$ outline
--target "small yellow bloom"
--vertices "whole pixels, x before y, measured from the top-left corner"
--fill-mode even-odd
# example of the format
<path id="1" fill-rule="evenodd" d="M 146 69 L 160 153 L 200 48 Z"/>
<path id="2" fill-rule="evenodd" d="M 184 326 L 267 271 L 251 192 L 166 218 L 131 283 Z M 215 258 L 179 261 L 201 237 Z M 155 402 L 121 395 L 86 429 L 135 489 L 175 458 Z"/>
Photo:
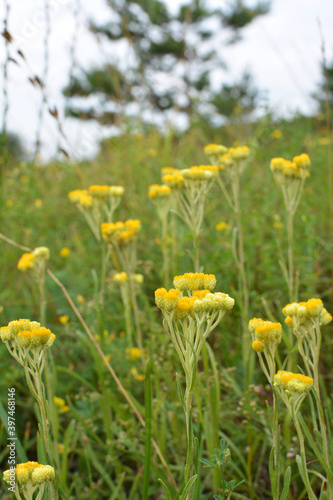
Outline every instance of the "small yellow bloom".
<path id="1" fill-rule="evenodd" d="M 106 354 L 105 357 L 108 363 L 109 361 L 110 363 L 111 358 L 110 354 Z"/>
<path id="2" fill-rule="evenodd" d="M 77 295 L 77 297 L 76 298 L 78 303 L 80 304 L 84 304 L 86 302 L 85 298 L 81 295 Z"/>
<path id="3" fill-rule="evenodd" d="M 143 357 L 145 357 L 145 351 L 143 348 L 142 351 L 138 348 L 137 347 L 133 347 L 131 348 L 126 348 L 125 352 L 126 354 L 126 359 L 129 360 L 134 361 Z"/>
<path id="4" fill-rule="evenodd" d="M 260 341 L 254 341 L 252 344 L 252 348 L 257 352 L 262 352 L 266 349 L 265 348 L 264 344 Z"/>
<path id="5" fill-rule="evenodd" d="M 136 367 L 132 367 L 131 370 L 131 374 L 135 379 L 135 380 L 139 381 L 143 381 L 145 380 L 145 376 L 141 374 L 139 374 L 137 369 Z"/>
<path id="6" fill-rule="evenodd" d="M 34 263 L 35 257 L 33 253 L 31 252 L 27 253 L 24 253 L 19 260 L 17 266 L 18 270 L 25 272 L 26 271 L 34 268 Z"/>
<path id="7" fill-rule="evenodd" d="M 20 178 L 20 182 L 25 184 L 29 182 L 29 177 L 26 175 L 22 175 Z"/>
<path id="8" fill-rule="evenodd" d="M 328 137 L 320 137 L 318 140 L 319 145 L 324 146 L 326 146 L 330 144 L 330 138 Z"/>
<path id="9" fill-rule="evenodd" d="M 34 205 L 39 208 L 40 207 L 44 204 L 43 203 L 42 199 L 38 198 L 36 198 L 34 202 Z"/>
<path id="10" fill-rule="evenodd" d="M 67 405 L 65 400 L 59 397 L 55 396 L 54 397 L 53 399 L 55 404 L 59 409 L 60 413 L 65 413 L 69 411 L 69 406 Z"/>
<path id="11" fill-rule="evenodd" d="M 61 454 L 64 452 L 65 448 L 63 444 L 59 443 L 57 444 L 58 452 Z"/>
<path id="12" fill-rule="evenodd" d="M 61 324 L 65 325 L 67 324 L 69 320 L 69 316 L 67 315 L 63 315 L 59 317 L 59 320 Z"/>
<path id="13" fill-rule="evenodd" d="M 283 223 L 279 221 L 275 221 L 273 224 L 274 228 L 280 230 L 278 229 L 282 229 L 284 227 Z"/>
<path id="14" fill-rule="evenodd" d="M 281 139 L 282 137 L 282 132 L 278 129 L 271 131 L 271 136 L 276 139 Z"/>
<path id="15" fill-rule="evenodd" d="M 71 251 L 70 248 L 66 247 L 64 247 L 60 250 L 59 254 L 62 258 L 66 258 L 70 255 Z"/>
<path id="16" fill-rule="evenodd" d="M 9 199 L 7 200 L 6 201 L 6 206 L 8 207 L 12 207 L 14 204 L 13 200 Z"/>
<path id="17" fill-rule="evenodd" d="M 215 227 L 216 230 L 221 232 L 225 232 L 229 230 L 230 229 L 230 225 L 227 223 L 223 221 L 222 221 L 218 223 L 217 223 Z"/>

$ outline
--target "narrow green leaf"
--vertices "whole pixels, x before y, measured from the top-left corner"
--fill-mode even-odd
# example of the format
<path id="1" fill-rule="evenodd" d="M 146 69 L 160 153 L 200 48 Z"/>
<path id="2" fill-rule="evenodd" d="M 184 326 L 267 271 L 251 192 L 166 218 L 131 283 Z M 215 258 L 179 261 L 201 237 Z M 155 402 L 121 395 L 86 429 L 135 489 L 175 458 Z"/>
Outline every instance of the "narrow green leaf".
<path id="1" fill-rule="evenodd" d="M 169 490 L 167 486 L 161 478 L 158 479 L 158 480 L 162 485 L 164 489 L 166 496 L 166 500 L 172 500 L 172 497 Z"/>
<path id="2" fill-rule="evenodd" d="M 289 491 L 291 476 L 291 468 L 292 467 L 288 466 L 284 478 L 284 485 L 282 490 L 281 495 L 279 500 L 286 500 Z"/>
<path id="3" fill-rule="evenodd" d="M 184 489 L 180 498 L 180 500 L 186 500 L 186 498 L 189 492 L 195 483 L 197 479 L 197 475 L 194 475 L 187 483 L 184 488 Z"/>

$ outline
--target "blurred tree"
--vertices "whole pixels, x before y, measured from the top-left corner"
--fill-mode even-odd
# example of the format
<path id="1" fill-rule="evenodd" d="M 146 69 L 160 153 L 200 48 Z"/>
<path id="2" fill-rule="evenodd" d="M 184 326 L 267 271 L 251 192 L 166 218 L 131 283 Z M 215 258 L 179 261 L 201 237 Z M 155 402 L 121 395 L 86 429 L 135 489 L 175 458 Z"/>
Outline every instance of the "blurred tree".
<path id="1" fill-rule="evenodd" d="M 322 81 L 320 82 L 318 91 L 312 96 L 317 100 L 321 112 L 325 112 L 327 103 L 327 100 L 330 108 L 333 109 L 333 59 L 330 63 L 326 63 L 326 65 L 322 64 L 321 69 L 322 77 Z"/>
<path id="2" fill-rule="evenodd" d="M 269 11 L 268 3 L 259 3 L 253 7 L 247 7 L 242 0 L 233 0 L 225 12 L 220 8 L 212 8 L 206 0 L 191 0 L 180 6 L 176 12 L 172 12 L 162 0 L 107 0 L 110 10 L 110 22 L 100 25 L 90 22 L 90 29 L 100 43 L 106 38 L 112 45 L 114 55 L 109 63 L 72 77 L 64 92 L 69 102 L 67 114 L 83 119 L 95 119 L 103 123 L 119 124 L 122 116 L 139 116 L 144 121 L 151 121 L 162 112 L 173 110 L 191 119 L 204 117 L 211 119 L 215 116 L 228 116 L 237 105 L 249 110 L 254 108 L 256 96 L 249 74 L 245 74 L 242 80 L 235 87 L 225 85 L 219 86 L 215 84 L 225 66 L 221 56 L 221 46 L 226 44 L 226 27 L 232 32 L 233 38 L 228 42 L 234 42 L 240 31 L 257 17 Z"/>

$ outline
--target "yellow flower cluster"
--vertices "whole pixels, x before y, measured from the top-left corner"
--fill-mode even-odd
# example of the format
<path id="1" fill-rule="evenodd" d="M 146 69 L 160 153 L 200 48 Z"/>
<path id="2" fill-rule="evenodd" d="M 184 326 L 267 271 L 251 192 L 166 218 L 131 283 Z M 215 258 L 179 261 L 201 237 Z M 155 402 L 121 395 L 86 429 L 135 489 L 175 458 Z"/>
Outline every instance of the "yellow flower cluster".
<path id="1" fill-rule="evenodd" d="M 249 323 L 249 330 L 254 340 L 252 344 L 253 349 L 258 352 L 263 352 L 267 349 L 274 351 L 277 345 L 281 342 L 282 336 L 282 324 L 269 321 L 265 321 L 260 318 L 252 318 Z"/>
<path id="2" fill-rule="evenodd" d="M 136 239 L 141 227 L 141 223 L 140 220 L 130 219 L 124 222 L 119 221 L 114 223 L 101 223 L 101 229 L 102 235 L 109 243 L 114 244 L 126 245 L 132 241 Z"/>
<path id="3" fill-rule="evenodd" d="M 288 304 L 281 310 L 286 317 L 285 322 L 288 326 L 292 328 L 296 328 L 300 326 L 305 326 L 312 321 L 318 321 L 320 325 L 326 325 L 332 321 L 332 315 L 324 308 L 323 303 L 320 299 L 314 298 L 310 298 L 307 302 L 293 303 Z"/>
<path id="4" fill-rule="evenodd" d="M 34 486 L 51 481 L 55 480 L 55 473 L 54 468 L 48 465 L 43 465 L 36 462 L 28 462 L 26 463 L 18 464 L 14 470 L 15 474 L 15 481 L 19 482 L 23 485 L 30 483 Z M 6 470 L 3 474 L 3 480 L 8 483 L 13 480 L 13 470 Z"/>
<path id="5" fill-rule="evenodd" d="M 121 197 L 124 193 L 124 187 L 120 186 L 97 185 L 96 185 L 91 185 L 89 188 L 89 192 L 92 197 L 95 198 L 107 198 L 112 196 L 117 197 Z"/>
<path id="6" fill-rule="evenodd" d="M 50 330 L 40 325 L 40 323 L 26 319 L 22 319 L 18 320 L 12 321 L 7 326 L 0 329 L 0 337 L 3 342 L 13 341 L 20 348 L 25 350 L 32 349 L 47 349 L 51 347 L 56 337 Z"/>
<path id="7" fill-rule="evenodd" d="M 73 203 L 80 205 L 85 208 L 91 208 L 93 205 L 93 200 L 100 201 L 105 201 L 111 198 L 121 198 L 124 192 L 124 188 L 121 186 L 95 185 L 91 185 L 88 190 L 86 189 L 78 189 L 70 192 L 68 195 L 69 200 Z"/>
<path id="8" fill-rule="evenodd" d="M 270 167 L 273 173 L 281 176 L 286 179 L 296 179 L 301 180 L 309 177 L 310 175 L 308 171 L 311 163 L 308 154 L 302 154 L 294 157 L 292 161 L 286 160 L 280 157 L 274 158 L 271 160 Z"/>
<path id="9" fill-rule="evenodd" d="M 179 169 L 178 169 L 174 167 L 164 167 L 161 169 L 162 175 L 163 177 L 163 175 L 179 173 Z"/>
<path id="10" fill-rule="evenodd" d="M 230 225 L 226 222 L 222 221 L 218 223 L 217 223 L 215 227 L 216 230 L 221 232 L 225 232 L 230 230 Z"/>
<path id="11" fill-rule="evenodd" d="M 80 190 L 79 189 L 77 190 L 71 191 L 68 195 L 69 200 L 73 203 L 80 205 L 85 208 L 91 208 L 93 204 L 93 198 L 89 193 L 88 195 L 88 190 L 84 189 Z"/>
<path id="12" fill-rule="evenodd" d="M 216 279 L 215 275 L 211 274 L 197 273 L 184 273 L 186 274 L 174 277 L 173 283 L 176 289 L 182 291 L 186 290 L 191 291 L 203 289 L 207 289 L 211 291 L 215 288 L 216 284 Z"/>
<path id="13" fill-rule="evenodd" d="M 302 374 L 295 374 L 291 372 L 279 370 L 277 374 L 275 374 L 274 379 L 274 385 L 281 388 L 281 389 L 290 393 L 296 393 L 300 394 L 309 392 L 313 384 L 313 378 L 309 377 Z"/>
<path id="14" fill-rule="evenodd" d="M 194 318 L 199 315 L 213 313 L 220 311 L 226 311 L 232 309 L 235 301 L 227 294 L 219 292 L 215 293 L 211 293 L 210 290 L 196 290 L 192 296 L 182 296 L 182 292 L 176 288 L 168 291 L 164 288 L 160 288 L 155 291 L 155 301 L 157 306 L 165 313 L 171 314 L 174 319 L 182 321 L 190 317 Z"/>
<path id="15" fill-rule="evenodd" d="M 135 361 L 142 358 L 146 357 L 145 349 L 140 349 L 137 347 L 134 347 L 130 348 L 126 348 L 125 352 L 126 354 L 126 359 L 128 360 Z"/>
<path id="16" fill-rule="evenodd" d="M 46 247 L 36 247 L 33 251 L 34 259 L 37 261 L 47 261 L 50 257 L 50 252 L 48 248 Z"/>
<path id="17" fill-rule="evenodd" d="M 34 255 L 31 251 L 30 253 L 24 253 L 19 260 L 17 265 L 17 269 L 21 271 L 25 272 L 29 270 L 34 268 Z"/>
<path id="18" fill-rule="evenodd" d="M 219 157 L 223 154 L 225 154 L 228 150 L 228 148 L 222 145 L 214 144 L 209 144 L 205 146 L 204 149 L 205 154 L 209 157 L 214 157 L 219 156 Z"/>
<path id="19" fill-rule="evenodd" d="M 66 403 L 66 401 L 62 398 L 55 396 L 54 396 L 53 400 L 55 405 L 59 408 L 60 413 L 65 413 L 69 411 L 69 407 Z"/>
<path id="20" fill-rule="evenodd" d="M 18 270 L 25 272 L 29 270 L 34 269 L 40 265 L 45 263 L 50 257 L 50 250 L 46 247 L 36 247 L 33 252 L 25 253 L 21 256 L 18 262 L 17 266 Z"/>
<path id="21" fill-rule="evenodd" d="M 185 184 L 185 180 L 181 173 L 179 172 L 175 172 L 177 173 L 174 173 L 163 175 L 162 180 L 164 184 L 165 184 L 172 189 L 178 189 L 183 188 Z"/>
<path id="22" fill-rule="evenodd" d="M 154 184 L 149 186 L 149 190 L 148 195 L 151 199 L 162 198 L 166 198 L 170 197 L 171 193 L 171 188 L 167 185 L 162 185 Z"/>
<path id="23" fill-rule="evenodd" d="M 121 283 L 128 282 L 128 276 L 126 272 L 119 272 L 121 273 L 117 273 L 113 274 L 112 279 L 116 282 Z M 141 274 L 133 274 L 132 277 L 134 282 L 140 284 L 142 284 L 144 280 L 144 276 Z"/>
<path id="24" fill-rule="evenodd" d="M 203 165 L 199 166 L 193 166 L 188 169 L 184 169 L 180 171 L 184 179 L 191 181 L 198 181 L 209 180 L 217 176 L 219 172 L 219 168 L 216 166 L 206 166 Z"/>

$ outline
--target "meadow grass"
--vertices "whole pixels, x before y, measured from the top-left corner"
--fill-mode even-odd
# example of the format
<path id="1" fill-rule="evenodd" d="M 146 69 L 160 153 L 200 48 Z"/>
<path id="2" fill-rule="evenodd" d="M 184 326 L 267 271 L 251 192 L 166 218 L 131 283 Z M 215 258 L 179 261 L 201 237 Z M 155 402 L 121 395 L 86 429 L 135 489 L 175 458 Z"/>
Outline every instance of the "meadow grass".
<path id="1" fill-rule="evenodd" d="M 312 166 L 294 222 L 294 253 L 295 273 L 299 281 L 299 301 L 318 296 L 332 312 L 329 227 L 329 187 L 326 181 L 328 146 L 321 138 L 323 134 L 321 120 L 299 117 L 290 122 L 255 124 L 236 131 L 231 125 L 214 138 L 198 126 L 182 136 L 170 134 L 164 138 L 153 129 L 144 134 L 128 134 L 104 141 L 97 159 L 76 164 L 52 162 L 44 166 L 9 164 L 3 169 L 1 234 L 28 248 L 47 246 L 50 250 L 49 267 L 69 292 L 92 335 L 94 345 L 59 286 L 46 274 L 46 300 L 45 325 L 55 333 L 56 339 L 48 356 L 48 368 L 44 378 L 49 406 L 50 435 L 53 458 L 61 498 L 104 499 L 151 499 L 166 498 L 160 479 L 166 484 L 173 498 L 178 498 L 184 487 L 184 472 L 187 446 L 185 418 L 176 381 L 184 388 L 185 381 L 177 355 L 162 325 L 162 317 L 154 302 L 154 291 L 162 284 L 170 289 L 173 276 L 193 271 L 193 233 L 177 216 L 173 240 L 162 233 L 156 208 L 148 196 L 148 185 L 161 183 L 161 167 L 186 168 L 207 163 L 203 148 L 212 141 L 230 146 L 237 140 L 250 146 L 251 159 L 243 174 L 240 191 L 244 237 L 245 269 L 249 294 L 249 314 L 284 323 L 282 308 L 288 301 L 288 288 L 280 269 L 279 260 L 288 250 L 288 237 L 283 200 L 269 168 L 271 157 L 291 158 L 303 151 L 310 155 Z M 192 409 L 193 431 L 199 442 L 197 477 L 190 494 L 197 500 L 225 494 L 226 487 L 220 480 L 244 481 L 232 494 L 232 498 L 272 499 L 269 469 L 269 457 L 273 442 L 266 404 L 272 402 L 272 392 L 257 362 L 250 380 L 245 384 L 248 368 L 242 356 L 244 338 L 238 268 L 232 257 L 233 212 L 223 198 L 219 185 L 213 185 L 207 195 L 200 241 L 200 265 L 205 273 L 215 273 L 218 284 L 216 291 L 228 292 L 236 301 L 234 308 L 211 334 L 198 361 Z M 124 185 L 125 193 L 113 220 L 141 219 L 141 229 L 138 239 L 136 272 L 144 275 L 144 283 L 135 287 L 138 320 L 125 318 L 120 286 L 110 275 L 111 263 L 105 281 L 102 323 L 100 318 L 101 248 L 82 215 L 68 199 L 68 192 L 95 184 Z M 23 251 L 3 241 L 1 247 L 2 283 L 0 297 L 2 325 L 19 318 L 40 319 L 40 291 L 31 275 L 17 270 L 17 263 Z M 36 460 L 38 455 L 36 407 L 25 383 L 24 374 L 1 343 L 2 388 L 17 387 L 17 433 L 21 444 L 19 461 Z M 284 498 L 306 498 L 307 493 L 295 461 L 300 446 L 296 431 L 281 403 L 281 476 L 291 467 L 290 487 Z M 330 337 L 331 326 L 326 326 L 320 362 L 323 403 L 326 413 L 331 416 Z M 206 468 L 199 463 L 201 459 L 210 460 L 222 438 L 227 442 L 232 457 L 226 466 Z M 313 448 L 307 445 L 307 461 L 315 460 L 309 480 L 317 498 L 326 498 L 318 475 L 323 473 Z M 143 335 L 143 347 L 137 352 L 128 349 L 128 324 L 132 320 L 133 342 L 137 345 L 138 323 Z M 310 427 L 314 404 L 311 399 L 302 403 L 302 417 Z M 97 349 L 103 352 L 130 399 L 130 405 Z M 162 245 L 169 245 L 169 273 L 164 272 Z M 281 344 L 278 351 L 277 368 L 281 369 L 288 350 Z M 7 498 L 6 483 L 0 485 L 2 498 Z M 271 133 L 277 127 L 283 136 L 277 140 Z M 3 443 L 7 434 L 2 421 L 0 430 Z M 222 221 L 227 223 L 223 232 L 215 228 Z M 296 350 L 291 354 L 296 364 L 300 363 Z M 5 470 L 6 454 L 5 450 L 0 454 Z M 7 401 L 3 390 L 1 402 L 5 409 Z M 286 326 L 282 337 L 290 342 Z"/>

